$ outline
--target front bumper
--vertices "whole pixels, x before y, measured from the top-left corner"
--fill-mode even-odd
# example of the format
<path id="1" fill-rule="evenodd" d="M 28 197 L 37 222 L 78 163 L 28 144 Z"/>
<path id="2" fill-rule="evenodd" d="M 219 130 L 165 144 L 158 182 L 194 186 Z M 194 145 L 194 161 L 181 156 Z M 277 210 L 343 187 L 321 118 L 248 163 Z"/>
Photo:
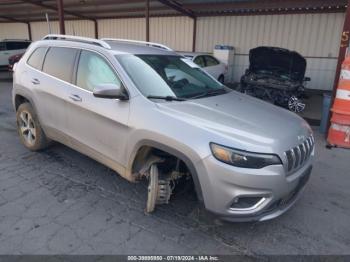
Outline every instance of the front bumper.
<path id="1" fill-rule="evenodd" d="M 306 184 L 310 176 L 312 168 L 312 155 L 308 160 L 300 169 L 287 176 L 284 167 L 280 165 L 269 166 L 261 169 L 250 169 L 234 167 L 218 161 L 212 155 L 202 160 L 199 166 L 200 182 L 203 194 L 204 202 L 206 209 L 229 221 L 262 221 L 272 219 L 284 213 L 295 203 Z M 255 204 L 248 208 L 236 208 L 234 203 L 239 199 L 249 199 L 257 199 Z"/>

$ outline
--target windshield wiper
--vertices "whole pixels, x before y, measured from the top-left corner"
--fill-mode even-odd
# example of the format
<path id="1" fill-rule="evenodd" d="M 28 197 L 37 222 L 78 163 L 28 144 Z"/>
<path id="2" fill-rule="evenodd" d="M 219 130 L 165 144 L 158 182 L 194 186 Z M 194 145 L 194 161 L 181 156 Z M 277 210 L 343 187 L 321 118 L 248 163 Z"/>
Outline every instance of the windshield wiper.
<path id="1" fill-rule="evenodd" d="M 189 98 L 193 99 L 201 98 L 205 97 L 218 94 L 222 94 L 226 93 L 226 90 L 223 88 L 219 88 L 221 89 L 217 89 L 209 90 L 199 94 Z"/>
<path id="2" fill-rule="evenodd" d="M 168 101 L 183 101 L 187 100 L 183 98 L 179 98 L 174 96 L 158 96 L 151 95 L 147 96 L 147 98 L 152 99 L 160 99 Z"/>

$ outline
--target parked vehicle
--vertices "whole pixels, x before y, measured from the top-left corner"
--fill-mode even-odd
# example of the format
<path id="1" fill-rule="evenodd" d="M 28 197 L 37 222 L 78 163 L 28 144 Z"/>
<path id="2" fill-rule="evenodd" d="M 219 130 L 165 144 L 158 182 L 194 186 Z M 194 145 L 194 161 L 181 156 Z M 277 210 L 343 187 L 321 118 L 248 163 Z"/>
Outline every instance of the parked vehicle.
<path id="1" fill-rule="evenodd" d="M 202 53 L 181 52 L 180 54 L 187 58 L 191 60 L 206 72 L 219 81 L 219 82 L 224 83 L 225 81 L 225 76 L 227 73 L 228 69 L 227 65 L 221 62 L 213 56 L 208 54 Z"/>
<path id="2" fill-rule="evenodd" d="M 19 61 L 24 54 L 25 53 L 19 53 L 21 54 L 17 54 L 12 56 L 8 59 L 8 69 L 9 71 L 13 71 L 13 68 L 16 62 L 17 63 Z"/>
<path id="3" fill-rule="evenodd" d="M 227 88 L 201 70 L 197 65 L 163 45 L 148 42 L 114 39 L 96 39 L 59 35 L 48 35 L 42 40 L 34 43 L 15 67 L 13 89 L 13 104 L 16 111 L 18 133 L 24 146 L 33 151 L 44 149 L 52 140 L 60 142 L 106 165 L 131 182 L 148 179 L 148 194 L 145 198 L 146 211 L 152 212 L 157 204 L 167 204 L 178 184 L 192 181 L 199 200 L 204 203 L 205 208 L 225 219 L 233 221 L 266 220 L 279 216 L 295 203 L 310 176 L 314 151 L 314 140 L 311 129 L 305 121 L 295 114 Z"/>
<path id="4" fill-rule="evenodd" d="M 269 101 L 274 104 L 284 107 L 294 112 L 302 112 L 305 108 L 305 104 L 303 100 L 305 88 L 304 85 L 305 81 L 310 81 L 310 78 L 305 77 L 306 61 L 301 55 L 296 52 L 285 49 L 274 47 L 268 47 L 262 46 L 250 50 L 249 57 L 250 65 L 241 79 L 241 91 L 247 94 Z"/>
<path id="5" fill-rule="evenodd" d="M 0 67 L 3 67 L 7 69 L 9 62 L 9 58 L 14 55 L 20 54 L 25 52 L 27 48 L 31 43 L 31 41 L 27 40 L 18 40 L 6 39 L 0 41 Z"/>

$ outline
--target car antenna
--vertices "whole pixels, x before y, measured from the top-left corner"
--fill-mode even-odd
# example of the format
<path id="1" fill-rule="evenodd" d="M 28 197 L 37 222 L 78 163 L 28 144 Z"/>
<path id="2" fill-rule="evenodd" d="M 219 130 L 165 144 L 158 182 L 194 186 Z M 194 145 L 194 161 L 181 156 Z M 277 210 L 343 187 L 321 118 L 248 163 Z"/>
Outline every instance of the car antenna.
<path id="1" fill-rule="evenodd" d="M 51 34 L 51 26 L 48 13 L 45 13 L 46 21 L 47 21 L 49 34 Z"/>

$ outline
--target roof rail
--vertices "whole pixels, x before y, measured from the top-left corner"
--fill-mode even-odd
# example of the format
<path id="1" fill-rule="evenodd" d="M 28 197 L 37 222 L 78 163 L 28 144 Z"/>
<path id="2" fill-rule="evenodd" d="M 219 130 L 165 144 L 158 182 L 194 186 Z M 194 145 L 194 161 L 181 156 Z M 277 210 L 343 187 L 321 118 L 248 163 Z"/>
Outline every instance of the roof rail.
<path id="1" fill-rule="evenodd" d="M 53 34 L 49 34 L 42 38 L 42 40 L 63 40 L 80 42 L 93 44 L 96 45 L 103 47 L 107 49 L 111 49 L 111 46 L 107 43 L 101 40 L 96 39 L 92 38 L 75 36 L 67 35 Z"/>
<path id="2" fill-rule="evenodd" d="M 132 40 L 126 39 L 108 38 L 103 38 L 100 40 L 105 41 L 111 41 L 126 42 L 133 43 L 142 44 L 159 48 L 164 49 L 169 51 L 173 51 L 174 50 L 165 45 L 157 43 L 144 41 Z"/>

